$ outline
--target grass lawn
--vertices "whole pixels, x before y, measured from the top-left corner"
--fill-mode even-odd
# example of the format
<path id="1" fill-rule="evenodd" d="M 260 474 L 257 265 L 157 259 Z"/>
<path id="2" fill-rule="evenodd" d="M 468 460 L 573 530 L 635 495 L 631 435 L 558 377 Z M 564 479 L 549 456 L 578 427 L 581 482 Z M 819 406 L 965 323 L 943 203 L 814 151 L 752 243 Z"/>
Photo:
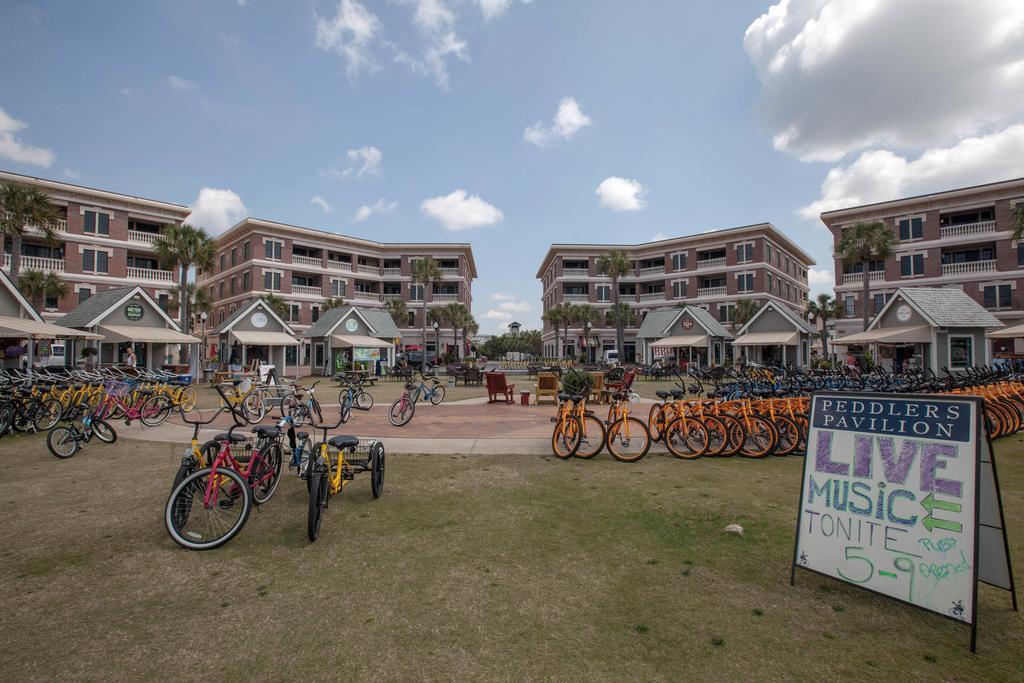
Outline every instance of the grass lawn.
<path id="1" fill-rule="evenodd" d="M 291 474 L 235 540 L 219 550 L 197 554 L 175 547 L 163 528 L 162 515 L 179 447 L 122 440 L 112 446 L 90 445 L 68 462 L 50 457 L 39 436 L 0 440 L 5 472 L 0 484 L 0 632 L 0 680 L 115 679 L 281 680 L 287 678 L 344 679 L 571 679 L 864 680 L 1021 680 L 1024 676 L 1024 616 L 1011 611 L 1008 592 L 980 587 L 979 655 L 970 655 L 968 628 L 816 575 L 801 573 L 794 588 L 788 582 L 801 463 L 799 458 L 678 460 L 653 454 L 634 466 L 615 462 L 604 455 L 590 462 L 526 456 L 389 456 L 384 496 L 373 501 L 366 474 L 331 505 L 318 543 L 305 540 L 306 485 Z M 1024 576 L 1024 440 L 1015 436 L 998 444 L 998 464 L 1017 575 Z M 722 533 L 734 521 L 747 530 L 741 538 Z"/>

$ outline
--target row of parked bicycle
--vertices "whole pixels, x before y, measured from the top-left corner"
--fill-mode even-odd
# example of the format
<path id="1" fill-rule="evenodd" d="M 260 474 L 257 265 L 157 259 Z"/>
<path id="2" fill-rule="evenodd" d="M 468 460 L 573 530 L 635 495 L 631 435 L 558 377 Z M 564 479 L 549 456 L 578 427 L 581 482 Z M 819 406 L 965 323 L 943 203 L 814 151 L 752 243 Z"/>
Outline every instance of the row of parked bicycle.
<path id="1" fill-rule="evenodd" d="M 706 372 L 689 372 L 685 378 L 677 373 L 675 389 L 655 392 L 660 400 L 651 406 L 645 420 L 633 413 L 639 397 L 632 392 L 629 372 L 613 394 L 611 404 L 603 420 L 586 407 L 590 389 L 585 376 L 573 370 L 563 377 L 563 387 L 570 387 L 574 393 L 560 393 L 551 440 L 552 453 L 558 458 L 592 458 L 605 449 L 618 461 L 635 462 L 646 456 L 653 442 L 662 442 L 671 455 L 685 460 L 709 456 L 740 456 L 759 459 L 770 455 L 802 455 L 806 452 L 809 423 L 810 396 L 816 391 L 927 393 L 978 396 L 984 398 L 984 417 L 992 439 L 1019 432 L 1024 426 L 1024 374 L 985 366 L 954 373 L 946 370 L 943 378 L 927 372 L 910 372 L 896 376 L 881 369 L 866 376 L 852 371 L 805 372 L 794 369 L 739 371 L 725 375 Z"/>

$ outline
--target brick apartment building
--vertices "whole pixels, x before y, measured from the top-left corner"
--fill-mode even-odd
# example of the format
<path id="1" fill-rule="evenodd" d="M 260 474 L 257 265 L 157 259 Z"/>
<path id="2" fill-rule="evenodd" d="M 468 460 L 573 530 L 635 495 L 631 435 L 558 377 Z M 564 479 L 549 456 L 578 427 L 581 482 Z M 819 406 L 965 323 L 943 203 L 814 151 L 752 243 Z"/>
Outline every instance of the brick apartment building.
<path id="1" fill-rule="evenodd" d="M 543 312 L 560 303 L 587 304 L 607 312 L 612 304 L 610 279 L 597 273 L 598 258 L 612 249 L 622 249 L 634 262 L 634 271 L 619 280 L 620 302 L 628 303 L 636 313 L 636 323 L 626 328 L 622 357 L 625 362 L 634 360 L 637 352 L 636 335 L 646 312 L 688 304 L 705 309 L 731 329 L 737 300 L 750 299 L 761 303 L 773 299 L 802 316 L 808 294 L 807 270 L 816 263 L 807 253 L 769 222 L 633 245 L 552 244 L 535 275 L 542 283 Z M 542 336 L 545 356 L 578 355 L 584 347 L 583 330 L 572 325 L 565 340 L 564 328 L 559 334 L 562 350 L 555 349 L 555 333 L 551 326 L 545 322 Z M 607 319 L 591 330 L 587 354 L 592 358 L 615 346 L 615 327 Z"/>
<path id="2" fill-rule="evenodd" d="M 880 220 L 894 231 L 899 245 L 891 258 L 871 264 L 868 272 L 870 291 L 869 314 L 875 315 L 898 287 L 958 287 L 1007 325 L 1024 323 L 1024 244 L 1011 243 L 1012 206 L 1024 201 L 1024 178 L 1011 180 L 825 212 L 820 218 L 833 234 L 835 245 L 839 243 L 844 228 L 857 222 Z M 862 267 L 846 268 L 836 259 L 836 298 L 840 308 L 840 318 L 836 323 L 836 334 L 843 336 L 862 331 Z M 993 341 L 995 351 L 1012 351 L 1012 340 Z"/>
<path id="3" fill-rule="evenodd" d="M 165 306 L 176 283 L 172 271 L 162 268 L 155 258 L 154 245 L 166 225 L 181 223 L 192 211 L 186 206 L 85 187 L 0 170 L 0 183 L 14 182 L 35 187 L 48 194 L 62 216 L 55 227 L 57 235 L 55 243 L 48 243 L 38 230 L 30 229 L 23 239 L 21 271 L 33 270 L 56 273 L 69 285 L 69 294 L 58 299 L 47 298 L 40 312 L 47 322 L 52 322 L 97 292 L 139 283 L 159 302 Z M 10 272 L 10 240 L 5 240 L 2 268 Z"/>
<path id="4" fill-rule="evenodd" d="M 208 289 L 214 305 L 209 328 L 215 327 L 252 299 L 271 293 L 284 300 L 288 306 L 287 323 L 298 332 L 304 331 L 319 319 L 325 298 L 342 297 L 346 303 L 361 307 L 383 308 L 392 299 L 405 300 L 409 317 L 399 325 L 403 346 L 419 348 L 423 344 L 421 328 L 425 312 L 432 307 L 457 302 L 472 306 L 472 283 L 477 274 L 471 246 L 465 243 L 384 243 L 255 218 L 246 218 L 218 236 L 215 269 L 201 277 L 198 285 Z M 411 279 L 413 262 L 429 255 L 440 263 L 442 278 L 426 292 Z M 442 351 L 452 344 L 452 330 L 439 329 Z M 437 336 L 428 321 L 426 348 L 434 351 Z"/>

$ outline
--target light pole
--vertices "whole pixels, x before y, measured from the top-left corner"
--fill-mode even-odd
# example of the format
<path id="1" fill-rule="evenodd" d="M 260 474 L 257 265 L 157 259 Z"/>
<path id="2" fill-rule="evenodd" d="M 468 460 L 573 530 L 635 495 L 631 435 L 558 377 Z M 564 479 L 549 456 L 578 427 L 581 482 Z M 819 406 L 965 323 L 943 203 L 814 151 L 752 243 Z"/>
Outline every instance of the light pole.
<path id="1" fill-rule="evenodd" d="M 436 365 L 440 358 L 439 345 L 439 322 L 435 320 L 432 326 L 435 333 L 435 361 L 434 365 Z M 426 360 L 426 347 L 424 343 L 424 357 Z"/>
<path id="2" fill-rule="evenodd" d="M 200 361 L 205 364 L 205 354 L 206 356 L 205 347 L 206 342 L 205 339 L 205 325 L 208 318 L 208 314 L 205 311 L 200 313 L 201 327 L 201 336 L 202 344 L 200 350 Z"/>
<path id="3" fill-rule="evenodd" d="M 591 346 L 589 337 L 591 329 L 591 323 L 588 319 L 584 324 L 584 343 L 587 349 L 587 354 L 588 362 L 593 362 L 591 355 Z"/>

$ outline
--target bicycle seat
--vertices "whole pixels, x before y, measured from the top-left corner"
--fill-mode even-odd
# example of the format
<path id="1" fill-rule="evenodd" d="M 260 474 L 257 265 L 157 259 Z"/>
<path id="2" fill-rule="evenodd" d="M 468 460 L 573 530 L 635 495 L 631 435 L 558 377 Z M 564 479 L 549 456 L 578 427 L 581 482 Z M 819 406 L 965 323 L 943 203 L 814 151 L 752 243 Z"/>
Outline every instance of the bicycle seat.
<path id="1" fill-rule="evenodd" d="M 280 433 L 280 429 L 276 426 L 259 426 L 252 428 L 251 432 L 256 434 L 262 438 L 271 439 L 277 438 Z"/>
<path id="2" fill-rule="evenodd" d="M 340 435 L 332 437 L 327 441 L 329 445 L 339 449 L 344 449 L 358 446 L 359 441 L 357 437 L 353 436 Z"/>
<path id="3" fill-rule="evenodd" d="M 309 433 L 305 431 L 298 431 L 300 432 L 296 432 L 296 438 L 300 440 L 307 439 L 310 437 Z"/>
<path id="4" fill-rule="evenodd" d="M 563 402 L 568 400 L 571 398 L 569 394 L 562 393 L 558 393 L 558 400 Z"/>
<path id="5" fill-rule="evenodd" d="M 671 391 L 672 398 L 677 399 L 682 399 L 685 395 L 683 390 L 679 389 L 675 389 Z"/>
<path id="6" fill-rule="evenodd" d="M 661 390 L 659 390 L 655 392 L 657 397 L 662 399 L 666 399 L 671 395 L 669 391 Z"/>
<path id="7" fill-rule="evenodd" d="M 586 396 L 580 395 L 572 395 L 571 398 L 574 403 L 578 403 L 584 400 Z"/>
<path id="8" fill-rule="evenodd" d="M 229 441 L 232 443 L 241 443 L 247 441 L 247 437 L 245 435 L 235 434 L 221 433 L 214 436 L 214 441 L 220 443 L 225 441 Z"/>

